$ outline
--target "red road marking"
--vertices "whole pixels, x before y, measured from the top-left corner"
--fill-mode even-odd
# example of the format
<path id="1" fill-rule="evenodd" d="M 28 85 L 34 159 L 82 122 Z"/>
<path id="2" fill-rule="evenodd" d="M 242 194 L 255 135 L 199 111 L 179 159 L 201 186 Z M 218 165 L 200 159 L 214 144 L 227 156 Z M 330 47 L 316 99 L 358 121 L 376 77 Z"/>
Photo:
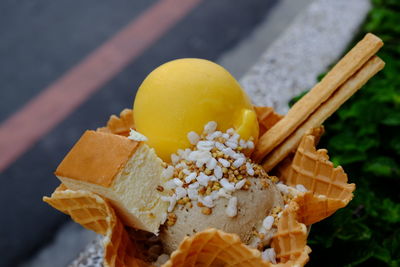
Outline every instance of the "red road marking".
<path id="1" fill-rule="evenodd" d="M 31 100 L 22 108 L 0 125 L 0 173 L 5 169 L 44 135 L 52 129 L 105 83 L 111 79 L 156 41 L 182 18 L 201 2 L 201 0 L 160 0 L 152 6 L 109 40 L 98 48 L 77 65 Z"/>

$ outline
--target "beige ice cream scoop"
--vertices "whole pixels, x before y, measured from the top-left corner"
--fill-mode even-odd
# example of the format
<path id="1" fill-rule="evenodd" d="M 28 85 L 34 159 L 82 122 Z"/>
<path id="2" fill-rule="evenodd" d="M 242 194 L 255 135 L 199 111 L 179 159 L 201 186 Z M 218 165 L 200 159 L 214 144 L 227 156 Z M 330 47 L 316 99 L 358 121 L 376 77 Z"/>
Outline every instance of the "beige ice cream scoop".
<path id="1" fill-rule="evenodd" d="M 263 220 L 270 212 L 275 207 L 283 207 L 283 202 L 282 197 L 275 185 L 268 179 L 262 179 L 254 178 L 248 180 L 252 183 L 248 191 L 240 190 L 236 191 L 231 195 L 237 198 L 237 215 L 233 217 L 227 216 L 227 209 L 229 205 L 229 199 L 225 198 L 220 198 L 215 202 L 215 206 L 209 216 L 202 213 L 202 208 L 194 203 L 193 208 L 188 208 L 184 206 L 177 206 L 174 211 L 177 218 L 176 223 L 172 226 L 166 226 L 161 232 L 161 236 L 166 252 L 170 253 L 174 251 L 186 236 L 190 236 L 207 228 L 216 228 L 226 232 L 238 234 L 241 239 L 244 243 L 248 243 L 253 235 L 253 231 L 261 226 Z"/>

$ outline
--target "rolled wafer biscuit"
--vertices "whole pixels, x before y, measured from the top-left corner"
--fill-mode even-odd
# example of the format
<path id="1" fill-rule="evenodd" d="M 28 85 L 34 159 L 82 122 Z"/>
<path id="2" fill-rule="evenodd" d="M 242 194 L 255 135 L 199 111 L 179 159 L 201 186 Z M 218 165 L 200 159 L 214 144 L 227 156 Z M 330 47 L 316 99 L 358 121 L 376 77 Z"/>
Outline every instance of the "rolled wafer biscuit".
<path id="1" fill-rule="evenodd" d="M 262 164 L 265 170 L 269 171 L 287 156 L 292 151 L 297 147 L 301 139 L 307 131 L 320 125 L 348 99 L 372 77 L 384 67 L 385 63 L 378 57 L 374 56 L 352 77 L 349 79 L 325 102 L 294 132 L 283 142 L 275 148 L 272 152 L 267 155 Z"/>
<path id="2" fill-rule="evenodd" d="M 277 123 L 259 139 L 257 146 L 251 157 L 257 162 L 259 162 L 295 130 L 300 125 L 325 101 L 350 77 L 355 73 L 382 47 L 383 43 L 381 39 L 369 33 L 344 56 L 327 74 L 320 82 L 316 85 L 301 99 L 292 107 L 284 118 Z"/>

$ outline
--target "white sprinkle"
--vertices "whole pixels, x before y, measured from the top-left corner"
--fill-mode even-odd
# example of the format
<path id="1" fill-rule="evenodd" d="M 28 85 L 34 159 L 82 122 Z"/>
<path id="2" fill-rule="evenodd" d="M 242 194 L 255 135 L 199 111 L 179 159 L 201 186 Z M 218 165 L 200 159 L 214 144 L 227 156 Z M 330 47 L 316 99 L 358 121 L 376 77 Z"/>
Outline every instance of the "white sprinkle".
<path id="1" fill-rule="evenodd" d="M 202 165 L 206 163 L 211 156 L 211 153 L 208 151 L 192 151 L 189 155 L 189 160 L 192 161 L 199 161 L 201 164 Z M 199 169 L 201 167 L 200 165 Z"/>
<path id="2" fill-rule="evenodd" d="M 241 147 L 245 149 L 246 147 L 247 149 L 247 142 L 242 139 L 240 139 L 239 144 Z"/>
<path id="3" fill-rule="evenodd" d="M 237 214 L 237 197 L 233 197 L 231 198 L 230 198 L 226 209 L 225 211 L 227 216 L 230 217 L 235 217 Z"/>
<path id="4" fill-rule="evenodd" d="M 302 192 L 307 192 L 308 190 L 304 187 L 305 186 L 301 184 L 297 184 L 296 187 L 296 189 Z"/>
<path id="5" fill-rule="evenodd" d="M 198 198 L 198 193 L 197 189 L 194 189 L 190 188 L 187 190 L 188 196 L 191 200 L 197 200 Z"/>
<path id="6" fill-rule="evenodd" d="M 213 175 L 208 176 L 210 177 L 210 181 L 218 181 L 218 179 Z"/>
<path id="7" fill-rule="evenodd" d="M 176 165 L 175 164 L 175 168 L 187 168 L 187 166 L 185 162 L 181 162 Z"/>
<path id="8" fill-rule="evenodd" d="M 244 164 L 245 162 L 245 158 L 238 158 L 240 159 L 236 159 L 233 163 L 232 165 L 237 168 L 238 168 Z"/>
<path id="9" fill-rule="evenodd" d="M 232 150 L 232 149 L 228 147 L 228 148 L 223 149 L 222 152 L 223 153 L 228 156 L 233 157 L 233 155 L 237 154 Z"/>
<path id="10" fill-rule="evenodd" d="M 167 180 L 169 181 L 165 182 L 164 187 L 167 189 L 173 189 L 177 187 L 177 186 L 173 180 Z"/>
<path id="11" fill-rule="evenodd" d="M 183 153 L 185 151 L 182 149 L 179 149 L 178 148 L 177 153 L 180 157 Z"/>
<path id="12" fill-rule="evenodd" d="M 211 157 L 208 161 L 206 165 L 207 169 L 212 170 L 215 168 L 217 164 L 217 160 L 215 158 Z"/>
<path id="13" fill-rule="evenodd" d="M 245 158 L 244 154 L 240 153 L 234 153 L 232 156 L 232 158 L 236 160 L 237 159 L 242 158 L 246 159 Z"/>
<path id="14" fill-rule="evenodd" d="M 161 176 L 163 177 L 161 178 L 168 179 L 172 178 L 174 171 L 174 167 L 172 166 L 168 166 L 167 168 L 163 170 Z"/>
<path id="15" fill-rule="evenodd" d="M 237 144 L 240 137 L 240 135 L 236 133 L 235 132 L 231 138 L 233 140 L 234 140 Z"/>
<path id="16" fill-rule="evenodd" d="M 230 199 L 232 196 L 223 188 L 222 188 L 218 190 L 218 196 L 223 197 Z"/>
<path id="17" fill-rule="evenodd" d="M 189 141 L 192 145 L 196 145 L 197 143 L 200 139 L 200 137 L 196 132 L 192 131 L 188 133 L 187 136 L 187 137 Z"/>
<path id="18" fill-rule="evenodd" d="M 270 262 L 274 264 L 277 264 L 276 259 L 276 254 L 274 250 L 274 248 L 269 248 L 265 250 L 262 253 L 262 259 L 266 261 Z"/>
<path id="19" fill-rule="evenodd" d="M 198 182 L 196 182 L 191 184 L 188 186 L 190 189 L 196 189 L 200 186 Z"/>
<path id="20" fill-rule="evenodd" d="M 199 202 L 200 202 L 205 206 L 211 208 L 213 208 L 215 205 L 211 197 L 212 196 L 207 196 L 203 198 L 200 198 L 199 196 Z"/>
<path id="21" fill-rule="evenodd" d="M 215 147 L 219 150 L 221 151 L 226 148 L 223 144 L 219 142 L 215 142 Z"/>
<path id="22" fill-rule="evenodd" d="M 226 144 L 225 145 L 233 149 L 236 149 L 238 147 L 237 143 L 231 142 L 232 141 L 228 141 L 224 143 Z"/>
<path id="23" fill-rule="evenodd" d="M 288 194 L 289 192 L 289 190 L 288 186 L 285 185 L 281 183 L 279 183 L 276 185 L 279 191 L 285 194 Z"/>
<path id="24" fill-rule="evenodd" d="M 214 174 L 215 176 L 218 180 L 222 178 L 223 176 L 223 172 L 221 167 L 217 165 L 214 169 Z"/>
<path id="25" fill-rule="evenodd" d="M 176 204 L 177 200 L 175 198 L 171 198 L 170 203 L 170 204 L 167 211 L 170 212 L 172 212 Z"/>
<path id="26" fill-rule="evenodd" d="M 187 148 L 186 150 L 185 148 L 184 154 L 182 156 L 183 159 L 188 160 L 189 155 L 191 152 L 191 150 Z"/>
<path id="27" fill-rule="evenodd" d="M 212 141 L 199 141 L 196 146 L 198 150 L 209 151 L 214 147 L 214 142 Z"/>
<path id="28" fill-rule="evenodd" d="M 175 206 L 177 201 L 176 200 L 176 196 L 174 193 L 174 195 L 170 197 L 163 196 L 162 195 L 161 200 L 166 202 L 170 202 L 170 204 L 168 208 L 168 212 L 172 212 L 172 210 L 173 210 Z"/>
<path id="29" fill-rule="evenodd" d="M 230 166 L 230 162 L 222 158 L 219 158 L 218 160 L 221 164 L 223 167 L 228 168 Z"/>
<path id="30" fill-rule="evenodd" d="M 213 133 L 206 136 L 206 139 L 210 141 L 214 140 L 214 139 L 219 137 L 223 134 L 219 131 L 215 131 L 217 132 L 213 132 Z"/>
<path id="31" fill-rule="evenodd" d="M 177 187 L 182 187 L 183 186 L 183 182 L 178 178 L 175 178 L 172 180 Z"/>
<path id="32" fill-rule="evenodd" d="M 197 181 L 198 181 L 200 185 L 207 186 L 210 179 L 211 178 L 203 173 L 199 173 L 201 174 L 197 177 Z"/>
<path id="33" fill-rule="evenodd" d="M 222 185 L 225 190 L 229 191 L 233 191 L 235 190 L 235 186 L 231 183 L 225 178 L 224 178 L 220 180 L 220 184 Z"/>
<path id="34" fill-rule="evenodd" d="M 171 154 L 171 160 L 173 164 L 177 164 L 180 159 L 180 157 L 179 156 L 175 154 Z"/>
<path id="35" fill-rule="evenodd" d="M 196 164 L 195 164 L 197 168 L 201 168 L 204 164 L 204 162 L 200 161 L 196 161 Z"/>
<path id="36" fill-rule="evenodd" d="M 189 183 L 195 179 L 196 179 L 197 174 L 192 172 L 193 173 L 191 173 L 186 177 L 185 178 L 185 182 L 188 183 Z"/>
<path id="37" fill-rule="evenodd" d="M 165 202 L 169 202 L 170 201 L 170 197 L 165 196 L 161 196 L 161 200 Z"/>
<path id="38" fill-rule="evenodd" d="M 254 171 L 253 167 L 248 161 L 246 164 L 246 169 L 247 173 L 251 176 L 253 176 L 255 172 Z"/>
<path id="39" fill-rule="evenodd" d="M 175 190 L 176 195 L 176 199 L 178 200 L 184 198 L 187 194 L 187 190 L 182 187 L 177 187 Z"/>
<path id="40" fill-rule="evenodd" d="M 263 221 L 262 225 L 266 230 L 270 230 L 274 222 L 274 217 L 272 216 L 267 216 Z"/>
<path id="41" fill-rule="evenodd" d="M 263 235 L 267 234 L 267 230 L 263 227 L 259 227 L 261 228 L 257 231 L 261 234 L 265 234 Z"/>
<path id="42" fill-rule="evenodd" d="M 243 187 L 246 182 L 246 179 L 242 179 L 244 180 L 241 180 L 235 184 L 235 189 L 239 190 Z"/>
<path id="43" fill-rule="evenodd" d="M 254 143 L 252 141 L 248 141 L 247 144 L 247 148 L 252 149 L 254 148 Z"/>
<path id="44" fill-rule="evenodd" d="M 128 139 L 136 141 L 147 141 L 148 139 L 147 137 L 142 134 L 138 132 L 133 129 L 130 129 L 130 134 L 128 138 Z"/>
<path id="45" fill-rule="evenodd" d="M 217 123 L 215 121 L 211 121 L 207 123 L 204 127 L 204 132 L 208 134 L 209 134 L 215 131 L 217 127 Z"/>
<path id="46" fill-rule="evenodd" d="M 221 135 L 223 136 L 222 137 L 227 140 L 227 138 L 228 140 L 230 136 L 228 135 L 230 134 L 225 133 Z"/>
<path id="47" fill-rule="evenodd" d="M 187 169 L 187 165 L 182 171 L 185 175 L 190 175 L 190 171 Z M 186 164 L 185 163 L 185 165 L 186 165 Z"/>
<path id="48" fill-rule="evenodd" d="M 235 132 L 236 131 L 232 128 L 229 128 L 226 132 L 229 134 L 233 135 Z"/>
<path id="49" fill-rule="evenodd" d="M 212 191 L 210 195 L 210 196 L 213 200 L 217 200 L 219 197 L 218 191 Z"/>

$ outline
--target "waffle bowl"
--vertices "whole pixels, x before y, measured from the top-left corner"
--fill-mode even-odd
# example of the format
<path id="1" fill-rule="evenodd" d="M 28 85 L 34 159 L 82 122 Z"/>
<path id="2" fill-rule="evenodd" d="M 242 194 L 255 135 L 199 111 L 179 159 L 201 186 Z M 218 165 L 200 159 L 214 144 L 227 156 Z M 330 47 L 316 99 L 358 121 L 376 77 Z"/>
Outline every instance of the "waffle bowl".
<path id="1" fill-rule="evenodd" d="M 278 264 L 273 264 L 262 259 L 261 252 L 244 244 L 236 234 L 227 233 L 216 229 L 207 229 L 183 240 L 178 249 L 171 254 L 171 258 L 163 266 L 238 266 L 304 266 L 308 260 L 311 250 L 307 245 L 307 235 L 306 226 L 323 219 L 330 215 L 339 208 L 345 206 L 351 198 L 354 185 L 347 185 L 347 178 L 341 168 L 333 168 L 332 163 L 328 161 L 326 150 L 316 150 L 315 143 L 323 132 L 323 128 L 317 128 L 307 133 L 293 157 L 287 157 L 276 169 L 280 178 L 290 185 L 314 183 L 315 185 L 306 193 L 300 194 L 293 198 L 286 209 L 282 213 L 277 225 L 278 230 L 271 242 L 271 247 L 275 248 Z M 146 266 L 153 266 L 143 260 L 145 252 L 140 249 L 125 229 L 121 221 L 108 201 L 93 193 L 86 191 L 74 191 L 61 184 L 50 197 L 44 197 L 43 200 L 53 207 L 71 216 L 73 220 L 86 228 L 104 236 L 104 265 L 113 267 Z M 336 190 L 329 189 L 331 193 L 325 198 L 320 196 L 326 192 L 321 190 L 319 177 L 320 173 L 309 172 L 310 167 L 299 172 L 304 166 L 303 160 L 312 161 L 314 165 L 324 166 L 328 173 L 341 174 L 339 181 L 346 193 L 338 194 Z M 127 114 L 132 114 L 132 110 L 124 109 L 119 117 L 112 115 L 106 126 L 97 130 L 99 131 L 125 135 L 134 127 L 132 120 L 127 120 Z M 271 107 L 256 107 L 261 133 L 266 131 L 282 118 L 277 114 Z M 329 184 L 332 179 L 324 179 L 324 183 Z M 334 174 L 326 177 L 336 177 Z M 310 173 L 305 177 L 303 173 Z M 346 197 L 342 201 L 340 197 Z M 335 188 L 331 186 L 326 188 Z"/>

